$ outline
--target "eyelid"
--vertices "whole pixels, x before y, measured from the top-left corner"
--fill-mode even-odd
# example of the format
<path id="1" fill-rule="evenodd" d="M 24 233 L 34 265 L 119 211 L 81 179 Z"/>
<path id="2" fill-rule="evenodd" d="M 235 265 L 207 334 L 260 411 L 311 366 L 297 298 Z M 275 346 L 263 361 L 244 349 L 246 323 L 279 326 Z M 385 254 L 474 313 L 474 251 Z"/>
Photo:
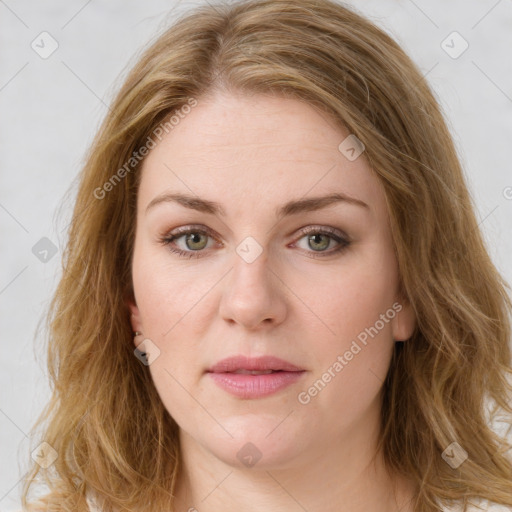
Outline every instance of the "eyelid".
<path id="1" fill-rule="evenodd" d="M 312 232 L 318 232 L 336 236 L 346 241 L 350 241 L 348 235 L 339 229 L 328 226 L 318 225 L 309 225 L 299 229 L 299 234 L 306 235 Z"/>
<path id="2" fill-rule="evenodd" d="M 185 226 L 181 226 L 170 231 L 164 236 L 168 237 L 168 238 L 182 234 L 186 234 L 190 232 L 199 232 L 207 234 L 213 238 L 217 239 L 213 231 L 209 228 L 203 225 L 190 224 Z"/>

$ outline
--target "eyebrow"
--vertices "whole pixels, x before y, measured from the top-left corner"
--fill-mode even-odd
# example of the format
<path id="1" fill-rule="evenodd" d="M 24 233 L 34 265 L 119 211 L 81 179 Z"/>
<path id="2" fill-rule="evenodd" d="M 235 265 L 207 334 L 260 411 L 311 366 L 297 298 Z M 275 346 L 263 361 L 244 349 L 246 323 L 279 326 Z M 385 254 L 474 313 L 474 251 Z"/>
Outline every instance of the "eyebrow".
<path id="1" fill-rule="evenodd" d="M 369 210 L 368 204 L 358 199 L 349 196 L 343 193 L 338 192 L 323 196 L 304 199 L 292 200 L 286 203 L 282 206 L 276 209 L 276 217 L 279 218 L 305 212 L 309 212 L 319 210 L 327 207 L 333 204 L 342 202 L 362 207 Z M 203 199 L 196 196 L 180 193 L 163 193 L 152 200 L 146 208 L 146 214 L 152 208 L 161 203 L 177 203 L 186 208 L 213 215 L 226 216 L 225 211 L 221 204 L 214 201 Z"/>

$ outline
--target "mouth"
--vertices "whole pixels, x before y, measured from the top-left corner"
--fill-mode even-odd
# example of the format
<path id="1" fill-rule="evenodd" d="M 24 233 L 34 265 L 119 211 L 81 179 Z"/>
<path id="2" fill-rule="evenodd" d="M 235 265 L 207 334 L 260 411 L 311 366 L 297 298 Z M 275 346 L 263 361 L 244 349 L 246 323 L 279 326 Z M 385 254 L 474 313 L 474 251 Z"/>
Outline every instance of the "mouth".
<path id="1" fill-rule="evenodd" d="M 236 356 L 219 361 L 206 372 L 210 377 L 221 389 L 238 398 L 245 399 L 252 399 L 261 398 L 279 392 L 300 379 L 307 371 L 289 362 L 272 356 L 267 356 L 256 358 L 251 358 L 244 356 Z"/>

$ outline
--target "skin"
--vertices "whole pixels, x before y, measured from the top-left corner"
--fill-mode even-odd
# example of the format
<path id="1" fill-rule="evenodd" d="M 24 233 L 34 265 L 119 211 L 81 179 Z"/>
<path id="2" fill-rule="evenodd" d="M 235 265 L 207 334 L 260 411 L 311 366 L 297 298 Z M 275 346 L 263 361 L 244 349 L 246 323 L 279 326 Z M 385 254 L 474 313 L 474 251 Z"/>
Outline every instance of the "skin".
<path id="1" fill-rule="evenodd" d="M 415 319 L 411 308 L 398 293 L 398 271 L 383 188 L 363 155 L 351 162 L 337 148 L 349 134 L 308 104 L 287 98 L 224 92 L 198 99 L 198 105 L 154 147 L 144 161 L 138 198 L 133 267 L 134 300 L 128 301 L 133 329 L 144 334 L 134 344 L 148 337 L 161 354 L 147 367 L 165 407 L 179 426 L 183 465 L 177 487 L 178 510 L 229 511 L 240 510 L 378 512 L 411 510 L 411 487 L 385 471 L 381 455 L 374 452 L 378 437 L 383 380 L 388 370 L 395 340 L 406 340 L 412 335 Z M 235 354 L 255 356 L 273 354 L 306 370 L 299 381 L 275 394 L 260 399 L 238 399 L 217 386 L 205 372 L 215 362 Z M 308 404 L 301 404 L 297 397 L 325 373 L 361 332 L 373 325 L 396 301 L 403 307 Z M 288 201 L 326 195 L 337 191 L 367 203 L 368 208 L 342 201 L 317 211 L 303 212 L 278 219 L 274 210 Z M 226 216 L 197 212 L 174 202 L 162 202 L 145 211 L 150 202 L 164 192 L 182 192 L 221 203 Z M 186 241 L 185 235 L 170 244 L 187 252 L 202 251 L 199 258 L 182 258 L 159 241 L 176 228 L 193 224 L 211 229 L 213 235 Z M 350 244 L 340 253 L 331 252 L 340 245 L 330 236 L 311 239 L 298 230 L 308 226 L 331 227 L 349 236 Z M 236 247 L 248 237 L 253 237 L 264 251 L 250 264 L 237 253 Z M 245 467 L 236 455 L 249 442 L 256 446 L 262 458 L 252 467 Z"/>

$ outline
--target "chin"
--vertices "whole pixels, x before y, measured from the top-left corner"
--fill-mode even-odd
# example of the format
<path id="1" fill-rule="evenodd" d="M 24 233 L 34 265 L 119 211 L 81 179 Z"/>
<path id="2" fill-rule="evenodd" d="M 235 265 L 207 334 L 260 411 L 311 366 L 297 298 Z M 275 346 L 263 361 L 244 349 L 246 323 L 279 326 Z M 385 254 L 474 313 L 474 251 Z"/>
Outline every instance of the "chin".
<path id="1" fill-rule="evenodd" d="M 291 423 L 285 426 L 287 420 L 280 424 L 284 416 L 279 418 L 272 417 L 265 420 L 261 418 L 255 421 L 252 416 L 248 419 L 222 423 L 232 435 L 233 439 L 224 433 L 222 439 L 209 439 L 203 440 L 203 444 L 219 459 L 229 465 L 240 469 L 269 470 L 284 469 L 297 463 L 297 458 L 304 454 L 304 446 L 308 444 L 296 429 L 291 428 Z"/>

